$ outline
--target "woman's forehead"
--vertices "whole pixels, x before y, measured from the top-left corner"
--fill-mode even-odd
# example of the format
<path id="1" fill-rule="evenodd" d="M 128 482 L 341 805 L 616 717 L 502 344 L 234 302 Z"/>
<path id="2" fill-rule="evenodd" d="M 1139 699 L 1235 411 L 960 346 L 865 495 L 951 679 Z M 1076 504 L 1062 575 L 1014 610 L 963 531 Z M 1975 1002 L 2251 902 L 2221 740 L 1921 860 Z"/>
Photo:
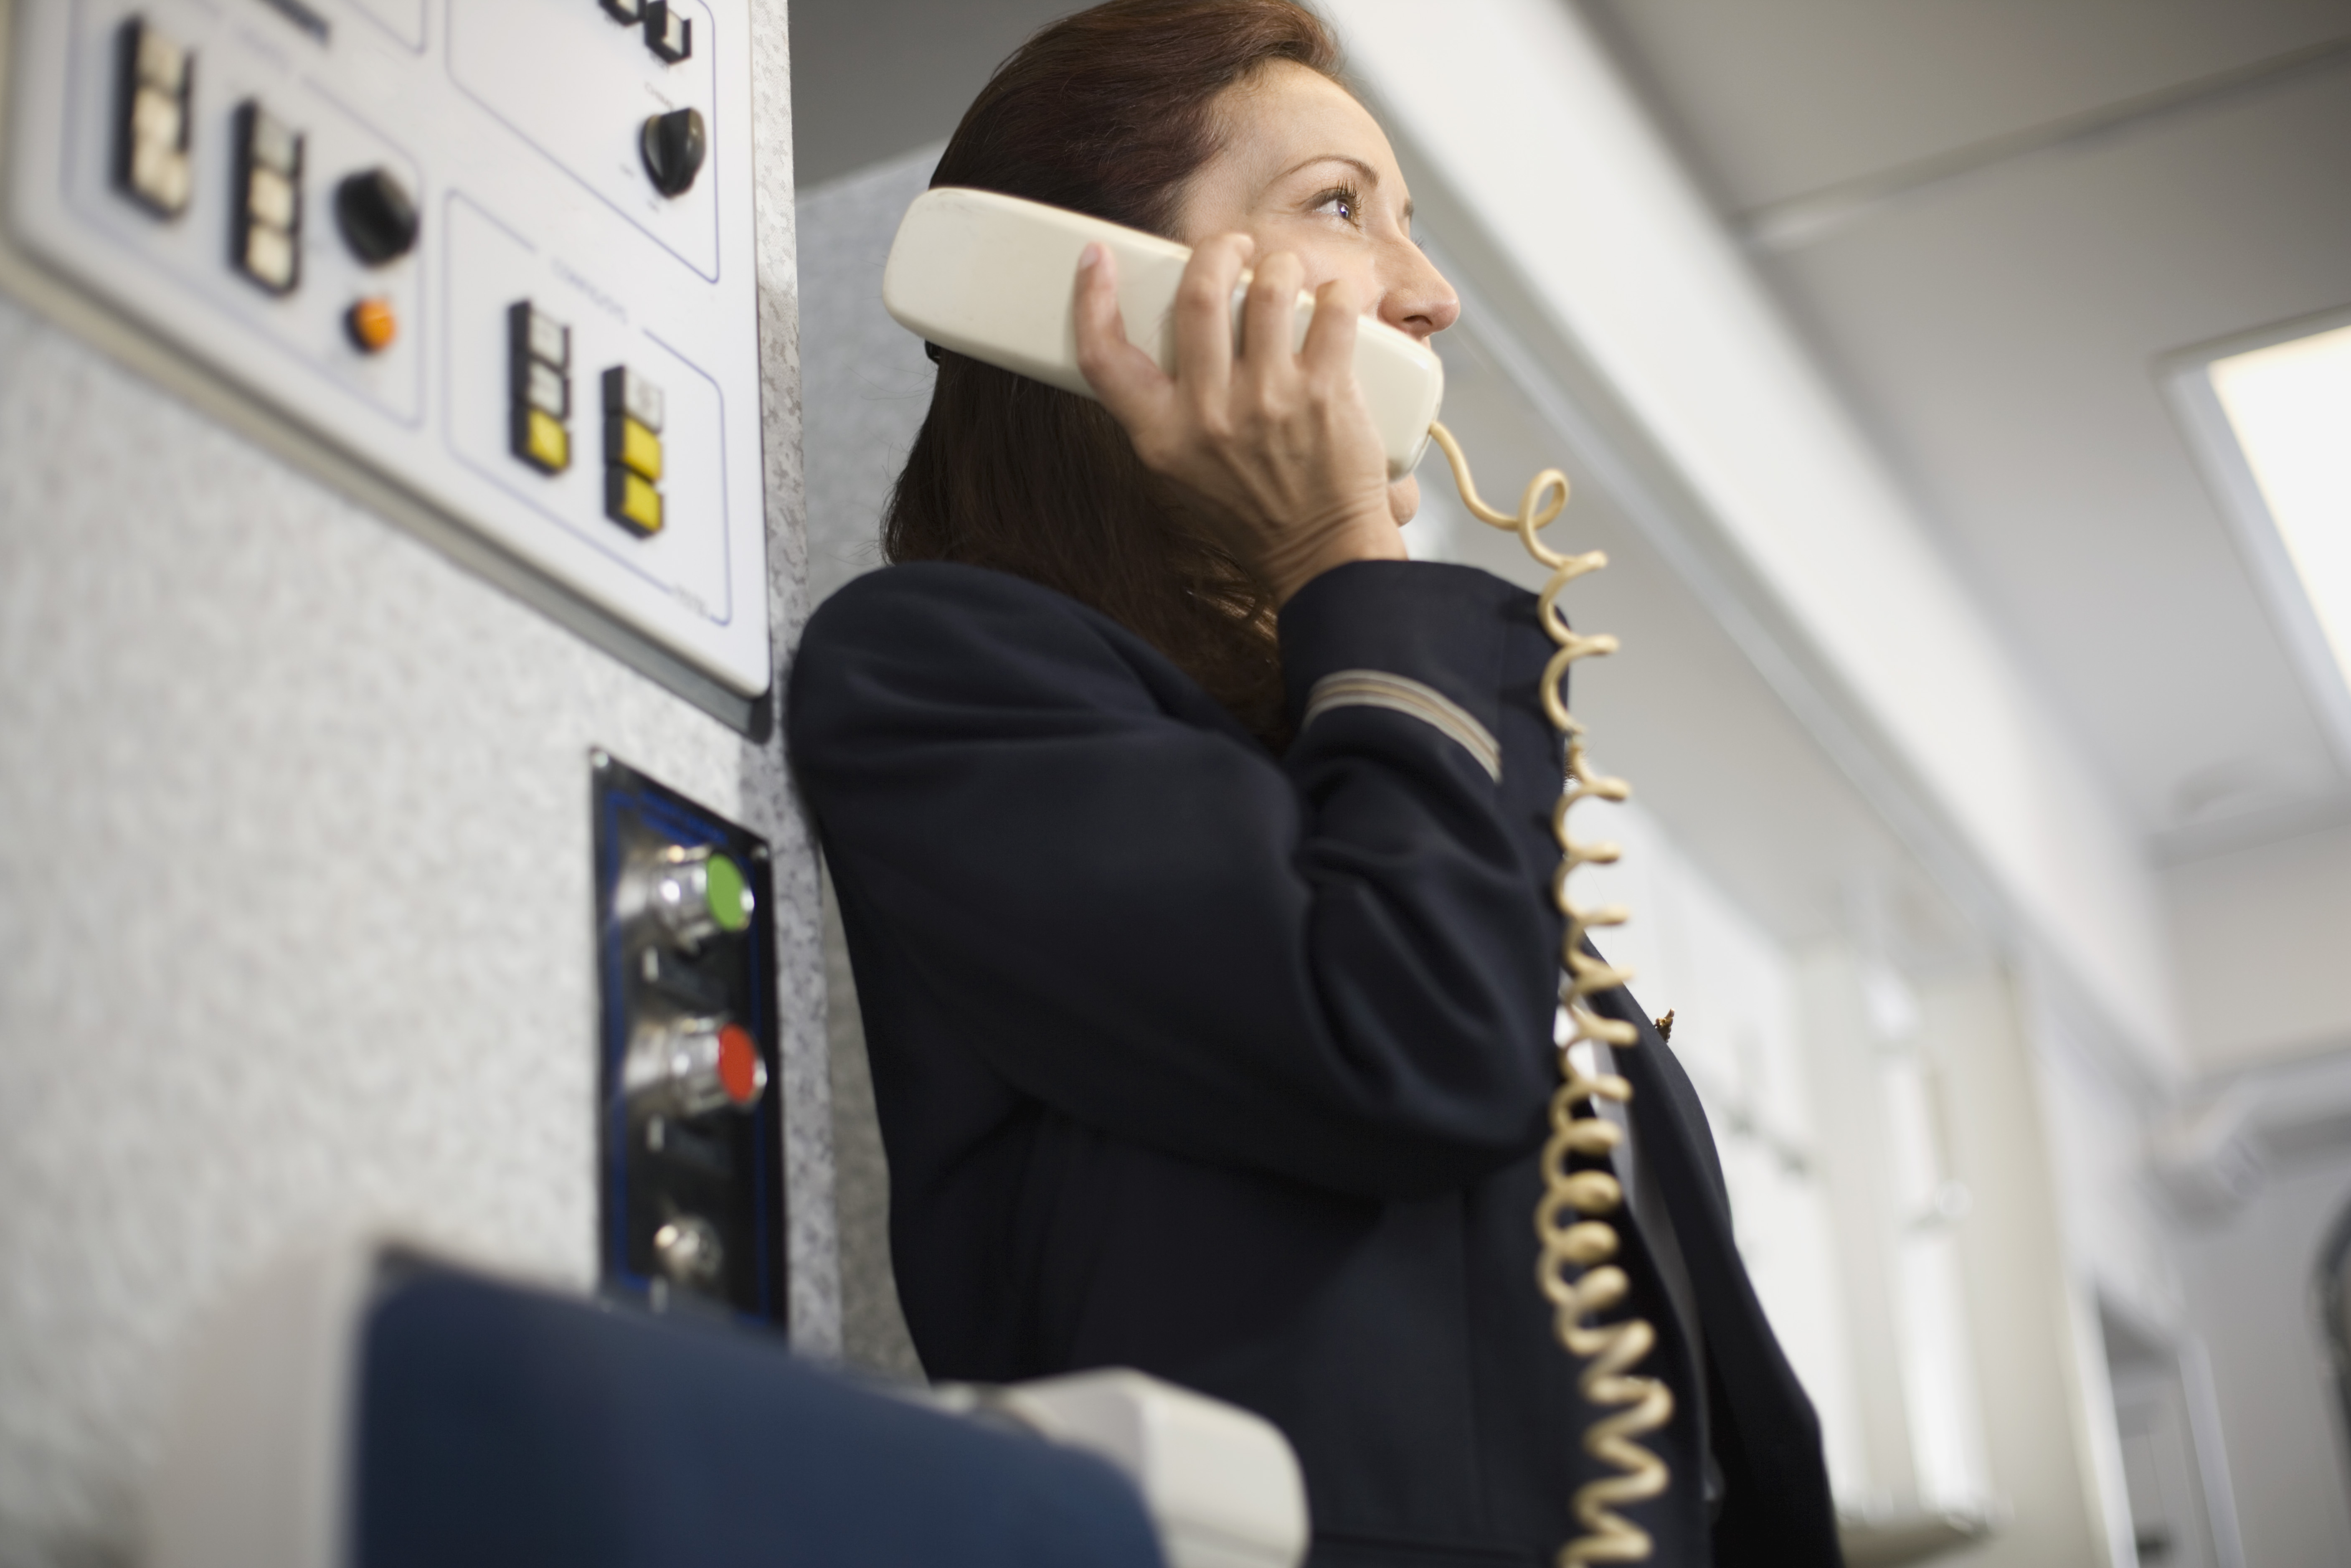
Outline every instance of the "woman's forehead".
<path id="1" fill-rule="evenodd" d="M 1264 189 L 1301 170 L 1330 160 L 1360 165 L 1382 186 L 1400 179 L 1387 137 L 1367 110 L 1341 86 L 1315 71 L 1289 61 L 1276 61 L 1234 88 L 1222 110 L 1228 131 L 1220 158 L 1246 170 L 1251 188 Z"/>

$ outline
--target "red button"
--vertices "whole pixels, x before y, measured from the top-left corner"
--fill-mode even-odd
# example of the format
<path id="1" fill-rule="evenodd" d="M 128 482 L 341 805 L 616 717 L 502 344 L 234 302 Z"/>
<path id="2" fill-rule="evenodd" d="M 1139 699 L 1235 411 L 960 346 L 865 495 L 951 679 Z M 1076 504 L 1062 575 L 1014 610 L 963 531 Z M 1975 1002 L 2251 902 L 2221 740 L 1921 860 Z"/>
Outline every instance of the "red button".
<path id="1" fill-rule="evenodd" d="M 755 1039 L 741 1024 L 729 1023 L 719 1029 L 717 1071 L 720 1082 L 729 1099 L 739 1106 L 747 1106 L 758 1099 L 765 1086 L 766 1076 Z"/>

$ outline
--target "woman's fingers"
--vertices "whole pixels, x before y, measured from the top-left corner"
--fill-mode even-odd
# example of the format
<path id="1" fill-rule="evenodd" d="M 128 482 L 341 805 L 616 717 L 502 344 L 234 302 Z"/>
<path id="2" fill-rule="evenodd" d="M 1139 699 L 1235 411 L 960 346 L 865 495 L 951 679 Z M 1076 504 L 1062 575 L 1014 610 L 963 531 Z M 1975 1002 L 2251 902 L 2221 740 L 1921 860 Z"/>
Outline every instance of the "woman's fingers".
<path id="1" fill-rule="evenodd" d="M 1261 386 L 1270 378 L 1280 378 L 1295 356 L 1295 304 L 1304 280 L 1303 264 L 1295 254 L 1283 252 L 1266 257 L 1254 274 L 1243 308 L 1241 355 L 1244 368 L 1257 376 Z"/>
<path id="2" fill-rule="evenodd" d="M 1078 275 L 1074 310 L 1080 364 L 1090 385 L 1129 434 L 1143 464 L 1197 499 L 1207 525 L 1262 572 L 1279 601 L 1317 571 L 1341 560 L 1388 557 L 1399 552 L 1378 442 L 1354 385 L 1353 361 L 1358 315 L 1366 302 L 1358 285 L 1334 281 L 1321 287 L 1302 349 L 1297 336 L 1297 305 L 1307 271 L 1301 257 L 1286 253 L 1263 256 L 1243 302 L 1240 341 L 1237 349 L 1232 303 L 1242 267 L 1256 252 L 1247 235 L 1223 235 L 1198 246 L 1186 267 L 1172 313 L 1176 371 L 1172 378 L 1124 336 L 1113 259 L 1090 246 Z"/>
<path id="3" fill-rule="evenodd" d="M 1174 308 L 1176 381 L 1191 390 L 1195 404 L 1205 412 L 1220 402 L 1230 379 L 1234 350 L 1230 300 L 1242 268 L 1255 251 L 1255 241 L 1238 234 L 1215 236 L 1196 248 L 1185 269 Z"/>
<path id="4" fill-rule="evenodd" d="M 1301 364 L 1309 378 L 1335 384 L 1351 384 L 1353 377 L 1353 357 L 1363 304 L 1353 285 L 1342 278 L 1325 282 L 1316 292 L 1316 308 L 1299 354 Z"/>
<path id="5" fill-rule="evenodd" d="M 1174 386 L 1149 354 L 1128 340 L 1118 300 L 1115 259 L 1103 246 L 1091 243 L 1081 256 L 1073 307 L 1079 369 L 1105 405 L 1131 432 L 1165 402 Z"/>

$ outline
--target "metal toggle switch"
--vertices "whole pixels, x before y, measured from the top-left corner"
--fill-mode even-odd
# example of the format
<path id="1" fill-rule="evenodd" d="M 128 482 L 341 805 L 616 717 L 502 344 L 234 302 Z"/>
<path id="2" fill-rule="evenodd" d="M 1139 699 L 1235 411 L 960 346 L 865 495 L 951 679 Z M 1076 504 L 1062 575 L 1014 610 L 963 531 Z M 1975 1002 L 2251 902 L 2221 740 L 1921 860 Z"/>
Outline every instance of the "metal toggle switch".
<path id="1" fill-rule="evenodd" d="M 769 1082 L 755 1037 L 739 1024 L 705 1019 L 689 1019 L 642 1029 L 632 1043 L 622 1071 L 622 1092 L 639 1107 L 693 1116 L 723 1110 L 747 1111 L 757 1104 Z"/>
<path id="2" fill-rule="evenodd" d="M 635 863 L 624 876 L 615 909 L 623 921 L 646 923 L 675 945 L 691 949 L 720 935 L 738 935 L 749 927 L 757 904 L 740 865 L 726 854 L 707 846 L 689 847 L 668 845 Z"/>
<path id="3" fill-rule="evenodd" d="M 664 1275 L 678 1286 L 706 1292 L 719 1281 L 725 1263 L 725 1247 L 717 1228 L 698 1216 L 683 1215 L 664 1224 L 654 1234 L 653 1248 Z"/>

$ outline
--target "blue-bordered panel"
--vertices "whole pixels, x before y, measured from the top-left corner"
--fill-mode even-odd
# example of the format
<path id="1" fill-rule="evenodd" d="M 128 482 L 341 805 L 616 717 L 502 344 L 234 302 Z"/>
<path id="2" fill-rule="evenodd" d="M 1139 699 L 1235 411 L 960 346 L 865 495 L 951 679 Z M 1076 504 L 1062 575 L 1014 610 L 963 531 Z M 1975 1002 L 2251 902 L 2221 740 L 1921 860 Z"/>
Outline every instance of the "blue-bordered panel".
<path id="1" fill-rule="evenodd" d="M 590 754 L 601 1016 L 598 1115 L 601 1272 L 606 1291 L 663 1309 L 687 1304 L 720 1305 L 749 1318 L 782 1322 L 786 1301 L 785 1202 L 768 846 L 757 836 L 599 750 Z"/>

